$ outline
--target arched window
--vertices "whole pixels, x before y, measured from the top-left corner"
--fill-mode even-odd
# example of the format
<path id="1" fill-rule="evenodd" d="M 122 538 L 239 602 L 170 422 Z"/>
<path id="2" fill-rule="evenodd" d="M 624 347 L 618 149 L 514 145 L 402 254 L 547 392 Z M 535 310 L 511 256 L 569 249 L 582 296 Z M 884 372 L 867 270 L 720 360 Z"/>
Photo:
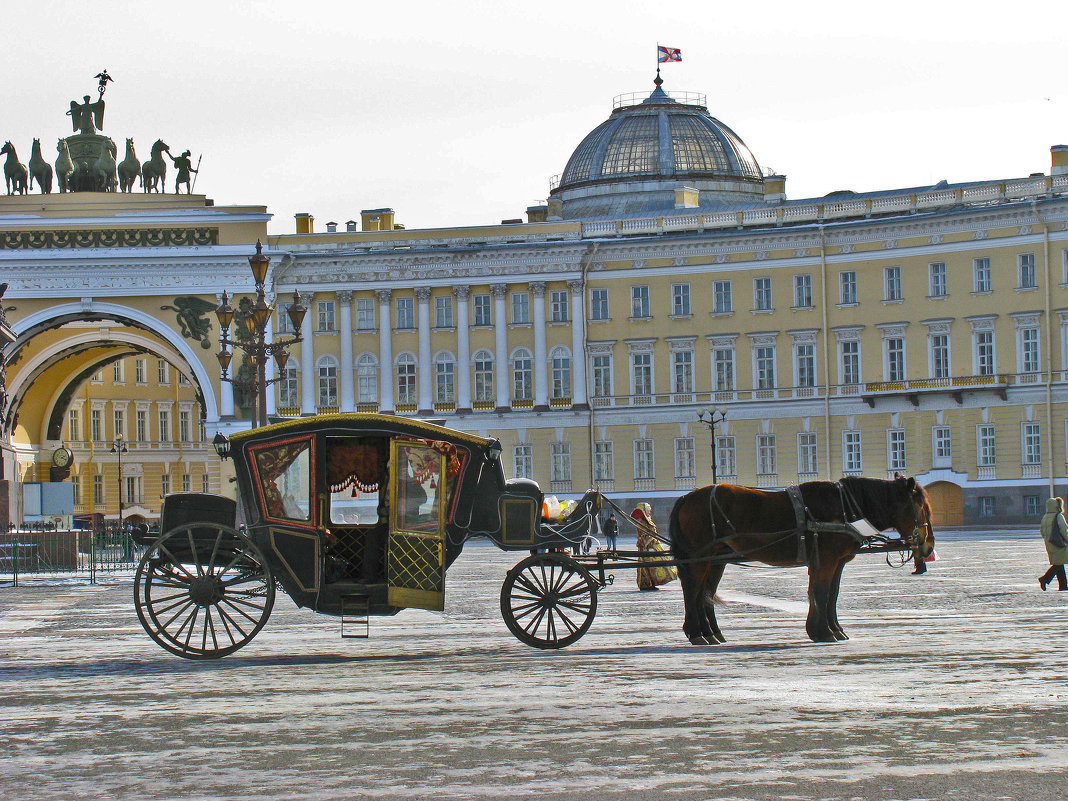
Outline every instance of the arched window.
<path id="1" fill-rule="evenodd" d="M 522 347 L 512 353 L 513 389 L 513 400 L 533 400 L 533 358 L 530 352 Z"/>
<path id="2" fill-rule="evenodd" d="M 495 400 L 493 377 L 494 362 L 492 353 L 488 350 L 482 349 L 473 354 L 475 401 L 491 401 Z"/>
<path id="3" fill-rule="evenodd" d="M 397 404 L 416 404 L 416 360 L 413 354 L 405 351 L 396 357 Z"/>
<path id="4" fill-rule="evenodd" d="M 435 385 L 435 403 L 455 403 L 455 358 L 451 353 L 443 351 L 437 354 L 434 359 Z"/>
<path id="5" fill-rule="evenodd" d="M 556 347 L 551 352 L 549 357 L 551 370 L 551 398 L 571 398 L 571 381 L 572 367 L 570 351 L 564 347 Z"/>
<path id="6" fill-rule="evenodd" d="M 356 359 L 357 391 L 357 403 L 375 403 L 378 399 L 378 360 L 372 353 L 363 353 Z"/>
<path id="7" fill-rule="evenodd" d="M 286 367 L 280 376 L 281 380 L 277 383 L 278 389 L 277 403 L 279 407 L 286 408 L 300 407 L 299 381 L 300 369 L 299 363 L 291 358 L 287 363 Z"/>
<path id="8" fill-rule="evenodd" d="M 318 386 L 318 407 L 336 407 L 338 403 L 338 362 L 331 356 L 324 356 L 317 362 Z"/>

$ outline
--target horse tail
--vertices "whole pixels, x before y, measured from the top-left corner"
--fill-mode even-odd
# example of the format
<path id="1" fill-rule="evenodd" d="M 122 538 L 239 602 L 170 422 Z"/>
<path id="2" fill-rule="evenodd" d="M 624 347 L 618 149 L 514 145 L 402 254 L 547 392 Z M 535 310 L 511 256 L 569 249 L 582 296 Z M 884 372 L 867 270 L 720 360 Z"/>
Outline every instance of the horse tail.
<path id="1" fill-rule="evenodd" d="M 672 508 L 669 519 L 669 540 L 671 549 L 677 558 L 685 559 L 688 554 L 685 547 L 685 538 L 681 536 L 681 529 L 679 519 L 680 511 L 683 504 L 689 497 L 689 493 L 680 497 L 675 503 Z"/>

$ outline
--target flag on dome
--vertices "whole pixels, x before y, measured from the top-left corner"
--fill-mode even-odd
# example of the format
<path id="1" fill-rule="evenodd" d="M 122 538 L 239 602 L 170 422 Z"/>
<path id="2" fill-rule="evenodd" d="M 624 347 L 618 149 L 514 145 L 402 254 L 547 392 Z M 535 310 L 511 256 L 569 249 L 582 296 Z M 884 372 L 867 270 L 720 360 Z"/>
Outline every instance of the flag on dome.
<path id="1" fill-rule="evenodd" d="M 675 61 L 682 62 L 681 50 L 678 48 L 671 48 L 658 45 L 658 63 L 674 62 Z"/>

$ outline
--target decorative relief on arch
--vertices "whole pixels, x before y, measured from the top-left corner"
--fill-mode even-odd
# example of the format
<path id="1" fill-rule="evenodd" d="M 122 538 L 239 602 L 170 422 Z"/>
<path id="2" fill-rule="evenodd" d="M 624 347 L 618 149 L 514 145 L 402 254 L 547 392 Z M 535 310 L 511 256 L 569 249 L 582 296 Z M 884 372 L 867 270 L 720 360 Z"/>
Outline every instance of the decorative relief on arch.
<path id="1" fill-rule="evenodd" d="M 159 308 L 163 311 L 174 311 L 182 335 L 187 339 L 199 341 L 202 348 L 207 349 L 212 348 L 209 336 L 211 329 L 211 318 L 205 318 L 206 314 L 215 310 L 216 306 L 211 302 L 195 296 L 179 296 L 174 299 L 173 305 L 164 305 Z"/>
<path id="2" fill-rule="evenodd" d="M 218 228 L 198 227 L 194 228 L 170 228 L 79 230 L 10 231 L 0 233 L 0 249 L 92 248 L 218 245 Z"/>

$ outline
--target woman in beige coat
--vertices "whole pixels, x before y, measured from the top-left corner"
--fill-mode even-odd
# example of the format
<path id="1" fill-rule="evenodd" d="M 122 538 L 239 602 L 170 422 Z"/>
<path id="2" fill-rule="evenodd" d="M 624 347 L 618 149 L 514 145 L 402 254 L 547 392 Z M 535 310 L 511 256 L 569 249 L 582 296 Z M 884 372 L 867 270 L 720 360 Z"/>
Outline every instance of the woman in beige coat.
<path id="1" fill-rule="evenodd" d="M 1046 513 L 1041 520 L 1040 532 L 1044 540 L 1051 567 L 1039 580 L 1040 588 L 1045 591 L 1047 586 L 1056 577 L 1058 581 L 1058 590 L 1063 591 L 1068 590 L 1068 580 L 1066 582 L 1065 565 L 1068 560 L 1068 524 L 1065 519 L 1063 501 L 1059 496 L 1046 500 Z"/>

